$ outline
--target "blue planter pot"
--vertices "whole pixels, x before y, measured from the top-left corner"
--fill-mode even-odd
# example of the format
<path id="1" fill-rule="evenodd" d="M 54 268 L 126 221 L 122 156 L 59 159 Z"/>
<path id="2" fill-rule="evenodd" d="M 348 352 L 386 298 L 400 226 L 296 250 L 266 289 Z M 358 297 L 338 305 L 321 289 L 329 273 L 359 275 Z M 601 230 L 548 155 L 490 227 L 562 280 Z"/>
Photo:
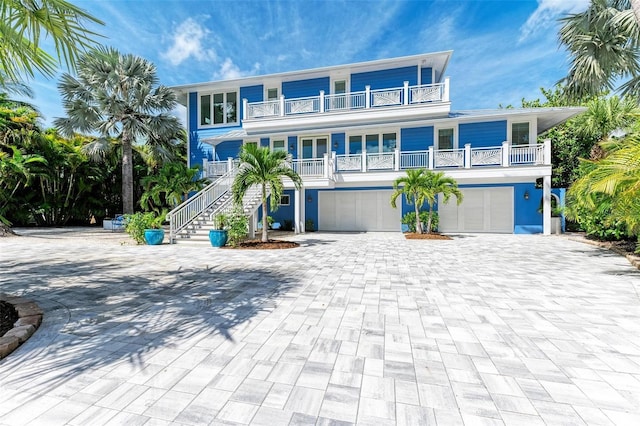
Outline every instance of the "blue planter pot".
<path id="1" fill-rule="evenodd" d="M 159 245 L 163 243 L 165 233 L 163 229 L 147 229 L 144 231 L 144 235 L 147 245 Z"/>
<path id="2" fill-rule="evenodd" d="M 228 234 L 226 230 L 210 230 L 209 233 L 209 238 L 212 246 L 215 247 L 224 247 L 228 239 Z"/>

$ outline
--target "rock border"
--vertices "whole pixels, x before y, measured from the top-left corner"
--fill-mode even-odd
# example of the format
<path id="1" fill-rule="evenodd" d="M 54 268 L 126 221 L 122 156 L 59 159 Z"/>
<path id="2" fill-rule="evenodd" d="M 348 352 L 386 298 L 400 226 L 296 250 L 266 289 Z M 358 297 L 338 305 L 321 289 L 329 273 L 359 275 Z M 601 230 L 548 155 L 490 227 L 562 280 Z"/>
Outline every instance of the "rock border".
<path id="1" fill-rule="evenodd" d="M 4 301 L 12 305 L 18 314 L 18 320 L 14 323 L 14 327 L 6 332 L 4 336 L 0 336 L 0 359 L 5 358 L 23 343 L 28 340 L 39 327 L 42 322 L 43 316 L 43 312 L 40 308 L 34 301 L 17 296 L 12 296 L 0 293 L 0 300 Z"/>

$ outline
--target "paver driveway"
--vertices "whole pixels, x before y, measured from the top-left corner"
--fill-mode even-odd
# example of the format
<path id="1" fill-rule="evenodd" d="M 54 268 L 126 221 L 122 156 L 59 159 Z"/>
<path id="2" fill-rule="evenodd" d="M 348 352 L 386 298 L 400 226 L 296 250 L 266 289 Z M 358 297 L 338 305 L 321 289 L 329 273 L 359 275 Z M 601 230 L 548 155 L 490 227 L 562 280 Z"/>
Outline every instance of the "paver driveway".
<path id="1" fill-rule="evenodd" d="M 183 245 L 154 247 L 122 245 L 123 234 L 80 234 L 59 232 L 0 240 L 0 291 L 31 296 L 46 311 L 44 323 L 31 340 L 0 363 L 0 424 L 37 424 L 227 424 L 387 424 L 640 424 L 640 274 L 623 258 L 600 249 L 559 237 L 498 235 L 462 236 L 452 241 L 406 241 L 400 234 L 312 234 L 296 237 L 303 245 L 300 249 L 262 252 L 218 250 L 205 246 Z"/>

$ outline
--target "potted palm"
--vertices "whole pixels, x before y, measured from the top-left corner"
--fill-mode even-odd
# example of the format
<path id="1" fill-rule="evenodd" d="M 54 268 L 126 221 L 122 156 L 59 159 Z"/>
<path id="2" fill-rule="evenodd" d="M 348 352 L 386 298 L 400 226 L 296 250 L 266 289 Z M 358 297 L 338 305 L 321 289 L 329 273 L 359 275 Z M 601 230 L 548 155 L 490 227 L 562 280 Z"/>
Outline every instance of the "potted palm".
<path id="1" fill-rule="evenodd" d="M 213 247 L 222 247 L 226 245 L 228 238 L 228 232 L 226 228 L 227 222 L 227 215 L 220 213 L 215 216 L 213 220 L 214 227 L 215 228 L 209 231 L 209 239 Z"/>

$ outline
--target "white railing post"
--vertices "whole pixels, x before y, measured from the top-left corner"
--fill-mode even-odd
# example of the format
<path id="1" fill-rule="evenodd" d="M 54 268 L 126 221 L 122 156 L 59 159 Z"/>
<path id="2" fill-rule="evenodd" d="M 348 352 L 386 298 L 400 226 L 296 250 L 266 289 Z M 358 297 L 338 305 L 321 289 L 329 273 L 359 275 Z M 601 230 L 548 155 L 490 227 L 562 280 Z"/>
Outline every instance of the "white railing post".
<path id="1" fill-rule="evenodd" d="M 367 155 L 366 151 L 363 151 L 362 153 L 361 170 L 363 173 L 367 171 Z"/>
<path id="2" fill-rule="evenodd" d="M 332 150 L 331 157 L 330 178 L 334 179 L 333 178 L 334 174 L 336 171 L 336 163 L 337 165 L 336 156 L 336 152 Z"/>
<path id="3" fill-rule="evenodd" d="M 502 144 L 502 166 L 505 167 L 509 167 L 510 165 L 510 149 L 509 142 L 505 140 Z"/>
<path id="4" fill-rule="evenodd" d="M 243 105 L 242 120 L 243 120 L 247 119 L 248 109 L 248 100 L 245 98 L 243 98 Z"/>
<path id="5" fill-rule="evenodd" d="M 404 81 L 404 96 L 403 103 L 404 105 L 408 105 L 409 103 L 409 83 L 408 81 Z"/>
<path id="6" fill-rule="evenodd" d="M 227 162 L 227 172 L 230 172 L 233 168 L 233 159 L 232 157 L 228 157 Z"/>
<path id="7" fill-rule="evenodd" d="M 551 235 L 551 175 L 543 176 L 543 235 Z"/>
<path id="8" fill-rule="evenodd" d="M 551 165 L 551 140 L 549 139 L 545 139 L 544 142 L 544 146 L 543 150 L 544 154 L 543 163 L 545 165 Z"/>
<path id="9" fill-rule="evenodd" d="M 320 93 L 320 102 L 319 109 L 320 113 L 324 113 L 325 111 L 325 94 L 324 90 L 321 90 Z"/>
<path id="10" fill-rule="evenodd" d="M 400 153 L 399 149 L 396 148 L 394 151 L 394 171 L 399 171 L 400 169 Z"/>
<path id="11" fill-rule="evenodd" d="M 371 89 L 369 85 L 365 86 L 365 108 L 369 109 L 371 106 L 371 97 L 370 99 L 371 93 Z"/>
<path id="12" fill-rule="evenodd" d="M 467 169 L 471 168 L 471 145 L 467 143 L 467 144 L 464 145 L 464 168 L 468 168 Z"/>
<path id="13" fill-rule="evenodd" d="M 329 178 L 329 158 L 328 153 L 324 153 L 323 156 L 323 163 L 324 161 L 323 168 L 324 178 L 327 179 Z"/>
<path id="14" fill-rule="evenodd" d="M 433 146 L 430 146 L 428 150 L 428 168 L 431 170 L 435 169 L 434 168 L 434 150 Z"/>
<path id="15" fill-rule="evenodd" d="M 447 102 L 449 101 L 450 80 L 450 78 L 448 77 L 446 77 L 444 81 L 444 88 L 443 90 L 442 101 Z"/>
<path id="16" fill-rule="evenodd" d="M 203 161 L 203 165 L 202 174 L 204 178 L 208 177 L 208 170 L 207 165 L 208 161 L 207 158 L 204 158 Z"/>
<path id="17" fill-rule="evenodd" d="M 279 101 L 280 99 L 280 116 L 284 116 L 285 114 L 285 96 L 283 95 L 281 95 Z"/>

